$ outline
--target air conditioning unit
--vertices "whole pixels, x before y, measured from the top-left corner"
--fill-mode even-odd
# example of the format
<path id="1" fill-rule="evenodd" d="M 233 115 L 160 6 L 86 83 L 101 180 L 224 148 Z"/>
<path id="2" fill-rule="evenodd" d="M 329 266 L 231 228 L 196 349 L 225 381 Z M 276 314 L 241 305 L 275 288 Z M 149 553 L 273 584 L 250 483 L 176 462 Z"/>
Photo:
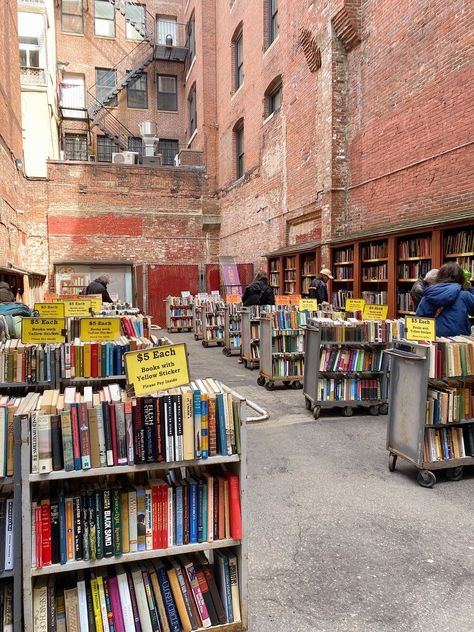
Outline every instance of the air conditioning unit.
<path id="1" fill-rule="evenodd" d="M 138 152 L 125 151 L 121 152 L 112 152 L 112 164 L 124 164 L 128 165 L 135 164 L 138 156 Z"/>

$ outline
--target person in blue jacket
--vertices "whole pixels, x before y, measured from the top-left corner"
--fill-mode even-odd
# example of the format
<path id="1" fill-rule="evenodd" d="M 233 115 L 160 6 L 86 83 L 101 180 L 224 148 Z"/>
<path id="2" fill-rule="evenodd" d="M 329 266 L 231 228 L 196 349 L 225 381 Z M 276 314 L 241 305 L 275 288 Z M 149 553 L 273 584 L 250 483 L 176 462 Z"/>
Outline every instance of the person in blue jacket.
<path id="1" fill-rule="evenodd" d="M 436 335 L 446 337 L 471 334 L 471 326 L 468 315 L 474 315 L 474 295 L 473 290 L 462 290 L 465 283 L 465 277 L 463 269 L 456 262 L 448 262 L 439 269 L 435 284 L 426 288 L 416 311 L 416 316 L 436 317 Z"/>

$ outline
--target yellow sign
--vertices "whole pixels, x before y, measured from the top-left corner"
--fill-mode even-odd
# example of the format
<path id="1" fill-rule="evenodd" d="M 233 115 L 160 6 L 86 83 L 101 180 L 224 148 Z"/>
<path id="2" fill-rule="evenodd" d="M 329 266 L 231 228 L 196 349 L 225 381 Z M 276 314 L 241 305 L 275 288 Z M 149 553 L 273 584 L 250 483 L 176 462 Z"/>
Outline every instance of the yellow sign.
<path id="1" fill-rule="evenodd" d="M 388 305 L 375 305 L 365 304 L 363 311 L 363 319 L 368 320 L 383 320 L 387 318 L 388 310 Z"/>
<path id="2" fill-rule="evenodd" d="M 286 305 L 286 306 L 290 305 L 290 298 L 289 296 L 281 295 L 276 295 L 275 298 L 275 304 L 278 305 Z"/>
<path id="3" fill-rule="evenodd" d="M 298 306 L 301 299 L 301 295 L 299 294 L 293 294 L 288 297 L 289 299 L 289 305 L 292 306 Z"/>
<path id="4" fill-rule="evenodd" d="M 118 339 L 121 335 L 121 329 L 120 318 L 80 318 L 80 339 L 83 341 L 110 341 Z"/>
<path id="5" fill-rule="evenodd" d="M 189 383 L 189 373 L 186 346 L 184 343 L 174 345 L 129 352 L 125 354 L 125 366 L 128 384 L 132 385 L 137 396 L 177 387 Z"/>
<path id="6" fill-rule="evenodd" d="M 24 343 L 40 344 L 45 343 L 56 343 L 65 342 L 65 318 L 23 318 L 21 328 L 21 341 Z"/>
<path id="7" fill-rule="evenodd" d="M 300 299 L 299 302 L 299 310 L 302 311 L 306 310 L 311 311 L 316 311 L 318 308 L 316 299 Z"/>
<path id="8" fill-rule="evenodd" d="M 230 294 L 232 295 L 226 295 L 226 303 L 229 304 L 237 304 L 241 303 L 242 299 L 240 295 L 234 294 Z"/>
<path id="9" fill-rule="evenodd" d="M 364 310 L 365 304 L 365 300 L 363 299 L 359 299 L 347 298 L 346 300 L 345 307 L 345 311 L 351 312 L 362 311 Z"/>
<path id="10" fill-rule="evenodd" d="M 68 299 L 63 301 L 65 308 L 65 317 L 82 317 L 91 315 L 92 305 L 92 301 L 88 299 L 73 300 Z"/>
<path id="11" fill-rule="evenodd" d="M 65 318 L 65 308 L 64 303 L 56 302 L 54 303 L 34 303 L 34 310 L 38 312 L 40 317 L 45 318 Z"/>
<path id="12" fill-rule="evenodd" d="M 433 341 L 436 339 L 435 322 L 435 318 L 428 318 L 408 316 L 405 317 L 406 327 L 406 336 L 408 340 L 421 341 Z"/>
<path id="13" fill-rule="evenodd" d="M 94 313 L 99 313 L 102 309 L 102 299 L 100 295 L 88 295 L 87 298 L 91 303 L 91 306 Z"/>

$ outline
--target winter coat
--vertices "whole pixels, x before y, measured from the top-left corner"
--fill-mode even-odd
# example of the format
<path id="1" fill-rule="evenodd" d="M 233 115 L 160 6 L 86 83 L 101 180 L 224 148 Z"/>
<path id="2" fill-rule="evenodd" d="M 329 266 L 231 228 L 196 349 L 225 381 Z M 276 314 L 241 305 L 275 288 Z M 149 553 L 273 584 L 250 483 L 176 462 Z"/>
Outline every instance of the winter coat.
<path id="1" fill-rule="evenodd" d="M 328 297 L 327 284 L 321 279 L 313 278 L 310 283 L 309 292 L 309 298 L 313 299 L 317 299 L 318 303 L 328 302 Z"/>
<path id="2" fill-rule="evenodd" d="M 8 283 L 4 282 L 0 282 L 0 303 L 8 303 L 15 302 L 15 297 L 11 291 L 10 292 L 10 287 Z"/>
<path id="3" fill-rule="evenodd" d="M 470 290 L 466 291 L 461 289 L 460 285 L 456 283 L 438 283 L 430 286 L 426 288 L 422 299 L 416 311 L 417 316 L 436 317 L 436 335 L 446 337 L 460 335 L 467 335 L 471 334 L 471 325 L 468 316 L 474 314 L 474 293 Z M 436 315 L 440 308 L 443 308 L 441 312 Z"/>
<path id="4" fill-rule="evenodd" d="M 258 280 L 248 285 L 244 292 L 242 299 L 243 306 L 247 307 L 254 305 L 274 305 L 275 301 L 273 289 L 262 280 Z"/>
<path id="5" fill-rule="evenodd" d="M 85 291 L 86 295 L 92 294 L 101 295 L 102 297 L 102 301 L 106 303 L 111 303 L 113 302 L 109 294 L 105 283 L 99 279 L 96 279 L 90 283 L 87 287 Z"/>
<path id="6" fill-rule="evenodd" d="M 417 308 L 424 294 L 425 290 L 429 285 L 423 278 L 419 278 L 412 287 L 410 291 L 410 295 L 413 301 L 415 308 Z"/>

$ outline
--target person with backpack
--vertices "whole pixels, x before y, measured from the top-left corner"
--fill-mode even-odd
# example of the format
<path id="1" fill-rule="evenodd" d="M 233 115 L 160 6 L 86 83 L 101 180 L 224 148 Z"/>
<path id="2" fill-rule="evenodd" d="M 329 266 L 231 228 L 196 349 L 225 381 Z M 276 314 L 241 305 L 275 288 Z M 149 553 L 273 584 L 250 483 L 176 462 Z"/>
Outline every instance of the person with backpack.
<path id="1" fill-rule="evenodd" d="M 15 302 L 15 297 L 13 293 L 11 291 L 10 285 L 6 282 L 1 280 L 0 285 L 0 303 L 11 303 Z"/>
<path id="2" fill-rule="evenodd" d="M 242 303 L 244 307 L 255 305 L 275 305 L 275 299 L 273 289 L 268 284 L 268 277 L 265 272 L 259 271 L 256 275 L 253 282 L 247 286 L 242 297 Z"/>
<path id="3" fill-rule="evenodd" d="M 416 311 L 416 316 L 425 317 L 431 317 L 436 319 L 436 336 L 449 337 L 459 335 L 471 335 L 470 315 L 474 315 L 474 294 L 472 289 L 464 290 L 466 279 L 463 269 L 456 262 L 449 262 L 440 267 L 435 284 L 428 286 L 425 291 Z"/>

